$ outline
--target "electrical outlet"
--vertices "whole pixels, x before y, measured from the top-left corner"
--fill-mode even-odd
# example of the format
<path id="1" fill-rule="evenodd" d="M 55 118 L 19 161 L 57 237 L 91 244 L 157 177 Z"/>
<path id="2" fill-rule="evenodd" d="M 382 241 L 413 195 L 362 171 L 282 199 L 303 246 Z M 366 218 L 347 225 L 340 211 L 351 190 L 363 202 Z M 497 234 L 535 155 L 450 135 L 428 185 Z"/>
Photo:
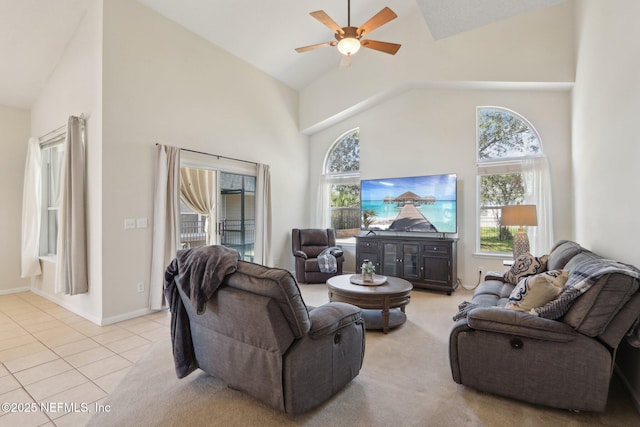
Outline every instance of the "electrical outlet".
<path id="1" fill-rule="evenodd" d="M 483 266 L 478 266 L 478 271 L 480 274 L 484 272 L 485 270 Z"/>
<path id="2" fill-rule="evenodd" d="M 137 285 L 137 292 L 144 292 L 144 282 L 138 282 Z"/>

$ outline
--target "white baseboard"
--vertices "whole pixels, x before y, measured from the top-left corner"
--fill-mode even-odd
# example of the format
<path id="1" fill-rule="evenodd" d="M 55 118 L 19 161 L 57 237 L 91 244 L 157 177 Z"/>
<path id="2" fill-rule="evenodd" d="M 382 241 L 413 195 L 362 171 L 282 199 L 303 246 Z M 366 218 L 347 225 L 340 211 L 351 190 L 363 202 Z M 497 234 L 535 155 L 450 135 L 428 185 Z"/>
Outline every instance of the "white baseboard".
<path id="1" fill-rule="evenodd" d="M 69 311 L 90 321 L 98 325 L 102 326 L 101 319 L 89 313 L 83 311 L 69 304 L 65 301 L 49 294 L 45 293 L 38 289 L 30 288 L 30 291 L 64 308 Z"/>
<path id="2" fill-rule="evenodd" d="M 155 312 L 149 308 L 140 309 L 135 311 L 114 316 L 106 318 L 99 318 L 90 314 L 77 309 L 77 307 L 72 306 L 60 299 L 56 298 L 37 289 L 26 288 L 22 291 L 30 291 L 42 297 L 59 305 L 67 310 L 84 318 L 100 326 L 105 326 L 131 319 Z M 20 290 L 15 292 L 21 292 Z"/>
<path id="3" fill-rule="evenodd" d="M 101 324 L 103 326 L 110 325 L 119 322 L 132 319 L 138 317 L 155 312 L 157 310 L 152 310 L 148 308 L 137 310 L 136 311 L 122 314 L 116 316 L 112 316 L 108 318 L 103 318 Z"/>
<path id="4" fill-rule="evenodd" d="M 22 287 L 7 289 L 0 290 L 0 295 L 5 295 L 19 293 L 23 292 L 27 292 L 31 290 L 29 286 L 24 286 L 26 287 Z"/>

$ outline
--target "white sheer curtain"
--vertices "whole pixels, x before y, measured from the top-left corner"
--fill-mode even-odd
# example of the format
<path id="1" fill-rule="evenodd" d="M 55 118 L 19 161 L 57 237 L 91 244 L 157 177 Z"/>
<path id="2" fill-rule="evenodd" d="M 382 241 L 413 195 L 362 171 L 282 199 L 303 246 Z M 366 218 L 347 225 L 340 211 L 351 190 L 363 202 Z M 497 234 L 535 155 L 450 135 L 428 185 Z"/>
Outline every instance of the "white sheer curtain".
<path id="1" fill-rule="evenodd" d="M 41 220 L 41 199 L 42 195 L 41 156 L 41 152 L 38 138 L 31 137 L 28 142 L 27 156 L 26 160 L 23 187 L 22 221 L 21 240 L 21 277 L 25 278 L 42 274 L 39 259 L 39 247 Z"/>
<path id="2" fill-rule="evenodd" d="M 216 171 L 210 170 L 181 167 L 180 170 L 180 195 L 183 202 L 193 211 L 206 217 L 205 229 L 206 233 L 206 244 L 209 245 L 215 244 L 215 216 L 217 192 Z"/>
<path id="3" fill-rule="evenodd" d="M 548 159 L 545 157 L 529 158 L 523 162 L 523 174 L 526 185 L 525 203 L 530 204 L 536 204 L 537 220 L 538 225 L 535 227 L 528 227 L 527 232 L 530 241 L 531 251 L 534 255 L 542 255 L 547 253 L 555 242 L 553 230 L 552 199 L 552 189 Z"/>
<path id="4" fill-rule="evenodd" d="M 85 150 L 84 131 L 85 124 L 83 118 L 71 116 L 68 121 L 61 177 L 60 200 L 58 222 L 56 276 L 55 281 L 55 291 L 71 295 L 88 292 L 87 242 L 86 221 Z"/>
<path id="5" fill-rule="evenodd" d="M 150 309 L 160 309 L 166 307 L 166 302 L 164 296 L 164 275 L 166 268 L 174 257 L 178 249 L 180 238 L 179 199 L 180 187 L 180 149 L 172 146 L 156 145 L 156 158 L 154 204 L 152 253 L 150 283 Z"/>
<path id="6" fill-rule="evenodd" d="M 270 176 L 270 169 L 268 165 L 262 164 L 257 164 L 256 213 L 256 226 L 254 256 L 256 262 L 269 266 L 273 266 L 273 258 L 271 248 L 271 199 Z"/>
<path id="7" fill-rule="evenodd" d="M 318 186 L 316 210 L 315 208 L 314 213 L 313 225 L 317 228 L 326 228 L 330 226 L 329 207 L 330 209 L 330 178 L 326 175 L 321 175 Z"/>

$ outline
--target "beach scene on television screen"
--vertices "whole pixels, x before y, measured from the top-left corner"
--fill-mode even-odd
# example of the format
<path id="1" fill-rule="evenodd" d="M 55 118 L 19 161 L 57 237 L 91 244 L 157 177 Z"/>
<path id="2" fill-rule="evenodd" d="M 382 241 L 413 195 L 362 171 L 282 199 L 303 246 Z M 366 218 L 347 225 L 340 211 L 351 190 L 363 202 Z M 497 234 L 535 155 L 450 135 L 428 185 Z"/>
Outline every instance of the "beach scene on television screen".
<path id="1" fill-rule="evenodd" d="M 457 233 L 457 219 L 456 174 L 367 180 L 361 181 L 361 210 L 362 228 L 368 230 L 409 231 L 414 232 Z"/>

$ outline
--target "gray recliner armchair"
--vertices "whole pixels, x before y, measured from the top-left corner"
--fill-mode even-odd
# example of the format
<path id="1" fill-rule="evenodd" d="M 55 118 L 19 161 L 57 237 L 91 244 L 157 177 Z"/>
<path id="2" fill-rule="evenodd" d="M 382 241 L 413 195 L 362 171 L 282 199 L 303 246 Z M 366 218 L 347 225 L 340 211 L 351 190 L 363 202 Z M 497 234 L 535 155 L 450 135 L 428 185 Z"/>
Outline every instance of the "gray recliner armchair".
<path id="1" fill-rule="evenodd" d="M 187 314 L 197 367 L 220 379 L 231 388 L 243 391 L 272 407 L 288 413 L 303 413 L 327 400 L 358 375 L 364 358 L 365 332 L 360 308 L 342 303 L 329 303 L 309 310 L 303 300 L 296 281 L 289 271 L 238 261 L 236 271 L 227 275 L 211 299 L 207 300 L 204 312 L 199 315 L 182 288 L 176 286 Z"/>
<path id="2" fill-rule="evenodd" d="M 292 251 L 295 258 L 296 279 L 301 283 L 324 283 L 333 276 L 342 274 L 342 269 L 344 257 L 342 249 L 336 248 L 336 234 L 334 229 L 292 229 Z M 337 268 L 335 272 L 323 272 L 318 261 L 318 257 L 326 248 L 335 248 L 330 253 L 336 257 Z"/>

